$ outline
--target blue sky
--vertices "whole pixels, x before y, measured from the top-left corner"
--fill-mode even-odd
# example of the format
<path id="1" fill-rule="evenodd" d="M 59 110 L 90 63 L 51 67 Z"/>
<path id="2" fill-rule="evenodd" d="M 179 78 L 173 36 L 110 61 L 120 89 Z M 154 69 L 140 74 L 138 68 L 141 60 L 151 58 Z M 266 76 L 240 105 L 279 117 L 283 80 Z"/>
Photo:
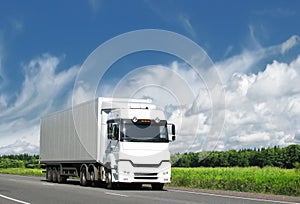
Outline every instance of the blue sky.
<path id="1" fill-rule="evenodd" d="M 219 71 L 225 87 L 227 110 L 225 120 L 225 129 L 221 139 L 214 143 L 220 150 L 224 149 L 278 145 L 285 146 L 292 143 L 300 143 L 300 129 L 295 128 L 300 122 L 297 118 L 300 114 L 300 96 L 296 82 L 292 84 L 291 79 L 296 80 L 300 72 L 298 66 L 300 25 L 300 1 L 294 1 L 150 1 L 29 1 L 12 1 L 0 2 L 0 153 L 38 153 L 39 139 L 39 116 L 70 106 L 70 95 L 80 66 L 93 50 L 106 41 L 118 35 L 131 31 L 142 29 L 162 29 L 178 33 L 189 38 L 201 46 L 216 65 Z M 185 69 L 185 65 L 177 58 L 163 53 L 148 52 L 128 56 L 114 64 L 103 80 L 104 92 L 113 88 L 123 76 L 134 68 L 149 65 L 165 66 L 171 69 L 177 66 L 180 71 Z M 270 92 L 266 87 L 275 80 L 275 89 L 280 91 L 265 97 Z M 234 106 L 231 100 L 240 99 L 246 97 Z M 266 107 L 277 108 L 274 113 Z M 202 129 L 208 128 L 204 119 Z M 197 152 L 197 144 L 190 147 Z M 276 123 L 280 127 L 269 127 Z M 204 118 L 209 116 L 202 112 Z M 189 134 L 183 130 L 182 135 Z M 257 108 L 260 113 L 254 113 Z M 200 131 L 199 135 L 206 133 Z"/>

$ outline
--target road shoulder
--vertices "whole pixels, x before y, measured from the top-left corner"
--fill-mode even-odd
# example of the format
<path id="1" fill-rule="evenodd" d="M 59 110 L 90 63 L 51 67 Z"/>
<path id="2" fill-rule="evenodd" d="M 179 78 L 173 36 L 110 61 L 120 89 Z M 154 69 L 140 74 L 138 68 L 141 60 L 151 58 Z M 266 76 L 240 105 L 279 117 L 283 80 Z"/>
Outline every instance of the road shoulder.
<path id="1" fill-rule="evenodd" d="M 253 199 L 257 199 L 266 200 L 283 202 L 300 203 L 300 197 L 289 196 L 279 195 L 267 194 L 263 194 L 244 192 L 227 191 L 219 190 L 214 190 L 198 189 L 192 188 L 176 187 L 172 187 L 168 186 L 164 188 L 167 190 L 174 190 L 199 193 L 214 195 L 219 196 L 228 196 L 246 198 Z"/>

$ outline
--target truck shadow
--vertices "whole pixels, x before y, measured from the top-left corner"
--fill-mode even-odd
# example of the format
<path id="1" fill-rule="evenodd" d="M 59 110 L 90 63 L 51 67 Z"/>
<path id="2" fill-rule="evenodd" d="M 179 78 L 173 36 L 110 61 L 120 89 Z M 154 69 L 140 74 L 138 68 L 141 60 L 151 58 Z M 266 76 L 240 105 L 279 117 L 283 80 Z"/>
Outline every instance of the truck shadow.
<path id="1" fill-rule="evenodd" d="M 144 191 L 158 191 L 151 188 L 151 185 L 147 185 L 147 184 L 142 185 L 142 187 L 138 187 L 134 185 L 126 184 L 117 184 L 117 186 L 113 189 L 107 189 L 108 190 L 122 190 L 126 191 L 130 190 L 135 191 L 133 190 Z M 90 185 L 86 186 L 81 186 L 83 188 L 89 188 L 87 187 L 96 188 L 101 188 L 106 189 L 106 185 L 105 183 L 97 182 L 95 182 Z M 63 186 L 63 184 L 69 185 L 80 186 L 80 183 L 79 180 L 73 179 L 68 179 L 65 183 L 61 183 Z M 39 180 L 42 182 L 49 183 L 53 183 L 51 182 L 46 181 L 48 180 L 43 179 Z M 162 190 L 158 190 L 161 191 L 168 191 L 164 189 Z M 60 183 L 56 183 L 54 183 L 59 185 Z"/>

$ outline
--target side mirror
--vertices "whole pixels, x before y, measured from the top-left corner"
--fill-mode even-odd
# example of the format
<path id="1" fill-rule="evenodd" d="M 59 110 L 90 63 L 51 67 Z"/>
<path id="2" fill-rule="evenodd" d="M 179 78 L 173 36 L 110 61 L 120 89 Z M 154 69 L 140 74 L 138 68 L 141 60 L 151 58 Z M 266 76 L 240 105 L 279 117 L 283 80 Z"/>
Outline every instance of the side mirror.
<path id="1" fill-rule="evenodd" d="M 175 136 L 175 126 L 176 125 L 172 124 L 172 135 Z"/>
<path id="2" fill-rule="evenodd" d="M 172 141 L 175 141 L 176 138 L 175 133 L 175 125 L 173 124 L 169 124 L 167 125 L 168 129 L 168 134 L 172 136 L 171 139 L 172 137 Z M 169 137 L 170 139 L 170 136 Z"/>

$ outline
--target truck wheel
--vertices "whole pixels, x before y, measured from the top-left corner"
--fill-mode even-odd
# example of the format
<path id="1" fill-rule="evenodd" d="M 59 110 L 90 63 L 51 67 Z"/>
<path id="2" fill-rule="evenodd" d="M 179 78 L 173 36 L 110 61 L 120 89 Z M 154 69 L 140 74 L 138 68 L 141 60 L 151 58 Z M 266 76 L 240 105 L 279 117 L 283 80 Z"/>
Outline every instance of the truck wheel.
<path id="1" fill-rule="evenodd" d="M 58 183 L 66 183 L 67 181 L 67 177 L 65 176 L 60 176 L 60 180 L 58 180 Z"/>
<path id="2" fill-rule="evenodd" d="M 164 186 L 164 184 L 162 183 L 153 183 L 155 184 L 151 184 L 153 190 L 162 190 Z"/>
<path id="3" fill-rule="evenodd" d="M 60 183 L 64 183 L 65 181 L 65 177 L 61 175 L 60 170 L 59 168 L 57 171 L 57 182 Z"/>
<path id="4" fill-rule="evenodd" d="M 53 181 L 53 177 L 52 170 L 50 167 L 47 167 L 47 174 L 46 178 L 48 182 L 52 182 Z"/>
<path id="5" fill-rule="evenodd" d="M 85 168 L 82 168 L 81 172 L 80 173 L 80 185 L 83 186 L 87 186 L 88 183 L 86 177 L 86 172 Z"/>
<path id="6" fill-rule="evenodd" d="M 62 176 L 62 183 L 66 183 L 67 182 L 67 178 L 69 177 L 66 176 Z"/>
<path id="7" fill-rule="evenodd" d="M 56 168 L 53 168 L 52 173 L 52 179 L 54 183 L 55 181 L 55 184 L 58 180 L 58 173 Z"/>
<path id="8" fill-rule="evenodd" d="M 95 173 L 93 170 L 90 172 L 90 182 L 91 186 L 95 187 L 96 186 Z"/>
<path id="9" fill-rule="evenodd" d="M 114 184 L 112 182 L 112 177 L 111 172 L 107 172 L 106 175 L 106 182 L 107 186 L 105 186 L 109 189 L 113 189 L 114 188 Z"/>

